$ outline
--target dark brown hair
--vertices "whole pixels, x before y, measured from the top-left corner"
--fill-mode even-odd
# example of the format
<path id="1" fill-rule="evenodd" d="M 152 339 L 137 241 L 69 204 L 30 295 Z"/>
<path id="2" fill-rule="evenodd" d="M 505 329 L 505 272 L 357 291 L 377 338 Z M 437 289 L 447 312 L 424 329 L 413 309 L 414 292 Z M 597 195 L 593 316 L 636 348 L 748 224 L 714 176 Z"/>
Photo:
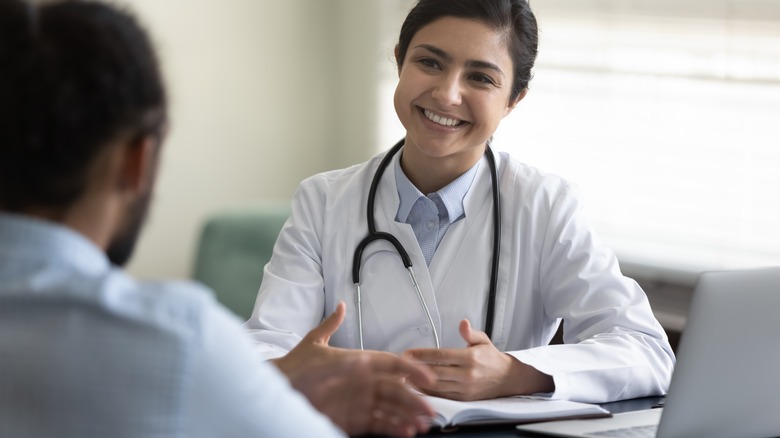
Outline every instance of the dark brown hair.
<path id="1" fill-rule="evenodd" d="M 74 0 L 36 4 L 23 0 L 1 0 L 0 5 L 0 147 L 0 209 L 18 211 L 33 207 L 66 208 L 83 193 L 87 183 L 87 171 L 98 154 L 119 135 L 140 136 L 158 134 L 166 122 L 166 95 L 157 59 L 146 33 L 130 14 L 105 4 Z"/>

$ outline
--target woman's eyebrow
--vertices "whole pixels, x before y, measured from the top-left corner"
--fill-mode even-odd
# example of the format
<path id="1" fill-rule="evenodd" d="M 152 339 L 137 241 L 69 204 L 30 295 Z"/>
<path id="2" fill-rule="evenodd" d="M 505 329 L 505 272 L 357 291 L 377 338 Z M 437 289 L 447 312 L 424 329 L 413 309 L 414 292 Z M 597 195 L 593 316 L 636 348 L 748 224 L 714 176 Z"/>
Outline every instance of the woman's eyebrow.
<path id="1" fill-rule="evenodd" d="M 451 57 L 448 53 L 441 49 L 435 46 L 427 44 L 420 44 L 414 48 L 422 48 L 429 51 L 442 58 L 446 61 L 451 61 Z"/>
<path id="2" fill-rule="evenodd" d="M 474 60 L 470 60 L 465 64 L 470 67 L 484 69 L 489 69 L 494 71 L 503 76 L 503 72 L 496 64 L 485 61 Z"/>
<path id="3" fill-rule="evenodd" d="M 503 71 L 495 64 L 490 62 L 479 60 L 467 60 L 466 65 L 473 68 L 488 69 L 492 70 L 503 76 Z M 421 48 L 429 51 L 445 60 L 445 61 L 449 62 L 453 59 L 447 52 L 435 46 L 427 44 L 421 44 L 414 47 L 417 48 Z"/>

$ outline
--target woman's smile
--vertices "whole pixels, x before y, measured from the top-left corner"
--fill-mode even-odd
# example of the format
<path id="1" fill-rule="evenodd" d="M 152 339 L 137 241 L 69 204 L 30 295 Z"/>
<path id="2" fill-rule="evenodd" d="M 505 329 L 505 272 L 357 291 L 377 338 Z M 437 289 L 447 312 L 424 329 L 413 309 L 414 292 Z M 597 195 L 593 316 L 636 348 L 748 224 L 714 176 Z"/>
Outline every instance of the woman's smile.
<path id="1" fill-rule="evenodd" d="M 458 127 L 463 125 L 468 122 L 455 118 L 451 118 L 444 115 L 438 114 L 430 110 L 426 109 L 420 108 L 425 118 L 439 125 L 449 127 Z"/>

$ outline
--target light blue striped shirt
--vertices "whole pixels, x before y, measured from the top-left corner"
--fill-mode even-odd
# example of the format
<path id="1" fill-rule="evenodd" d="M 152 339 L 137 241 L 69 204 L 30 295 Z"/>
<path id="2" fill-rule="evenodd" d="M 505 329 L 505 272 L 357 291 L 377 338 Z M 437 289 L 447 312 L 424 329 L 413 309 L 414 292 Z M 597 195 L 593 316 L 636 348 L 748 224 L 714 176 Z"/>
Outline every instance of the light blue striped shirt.
<path id="1" fill-rule="evenodd" d="M 400 167 L 400 154 L 395 159 L 394 167 L 397 187 L 400 200 L 396 221 L 406 223 L 411 225 L 426 261 L 429 266 L 433 256 L 450 225 L 465 217 L 463 201 L 470 188 L 477 173 L 481 160 L 460 176 L 439 191 L 425 195 L 413 185 Z"/>
<path id="2" fill-rule="evenodd" d="M 286 379 L 272 366 L 260 360 L 235 316 L 216 303 L 209 290 L 190 282 L 138 282 L 110 264 L 105 253 L 80 234 L 58 224 L 17 215 L 0 213 L 0 437 L 28 438 L 47 437 L 180 437 L 341 436 L 339 432 L 326 418 L 314 410 L 302 396 L 292 390 Z"/>

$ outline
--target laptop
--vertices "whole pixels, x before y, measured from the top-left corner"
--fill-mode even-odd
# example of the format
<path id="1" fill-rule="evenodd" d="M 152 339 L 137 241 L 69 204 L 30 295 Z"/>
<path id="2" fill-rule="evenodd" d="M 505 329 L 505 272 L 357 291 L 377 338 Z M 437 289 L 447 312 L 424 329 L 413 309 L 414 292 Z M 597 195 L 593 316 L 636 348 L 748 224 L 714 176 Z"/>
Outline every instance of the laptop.
<path id="1" fill-rule="evenodd" d="M 708 272 L 701 275 L 695 289 L 685 329 L 678 348 L 677 363 L 663 408 L 621 413 L 605 419 L 557 421 L 516 426 L 519 431 L 562 437 L 603 437 L 646 436 L 663 438 L 720 437 L 780 437 L 780 267 L 755 270 Z"/>

